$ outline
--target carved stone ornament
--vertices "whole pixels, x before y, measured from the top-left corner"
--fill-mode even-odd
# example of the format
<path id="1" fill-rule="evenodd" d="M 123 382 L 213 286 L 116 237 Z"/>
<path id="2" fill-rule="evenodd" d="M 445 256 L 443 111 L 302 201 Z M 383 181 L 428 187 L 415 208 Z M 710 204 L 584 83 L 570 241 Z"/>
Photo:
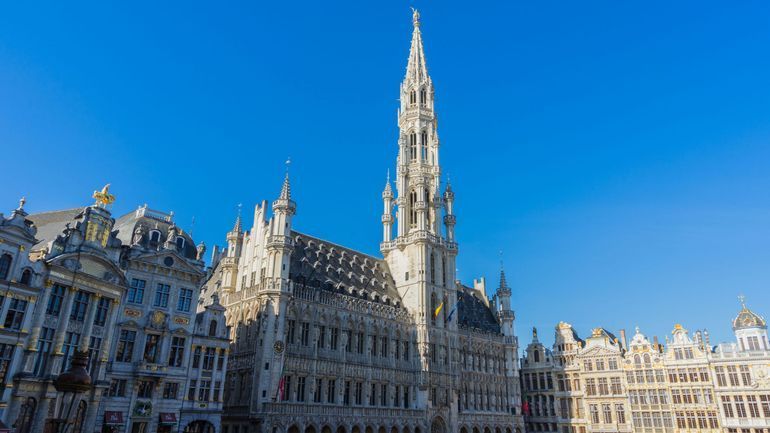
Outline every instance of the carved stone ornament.
<path id="1" fill-rule="evenodd" d="M 284 350 L 284 345 L 283 341 L 279 340 L 277 340 L 274 344 L 274 349 L 275 353 L 279 354 L 283 352 Z"/>
<path id="2" fill-rule="evenodd" d="M 124 311 L 125 316 L 134 318 L 138 318 L 142 316 L 142 312 L 138 310 L 130 309 L 126 308 Z"/>
<path id="3" fill-rule="evenodd" d="M 753 380 L 751 384 L 752 388 L 765 388 L 770 387 L 770 364 L 765 365 L 752 365 L 752 376 Z"/>

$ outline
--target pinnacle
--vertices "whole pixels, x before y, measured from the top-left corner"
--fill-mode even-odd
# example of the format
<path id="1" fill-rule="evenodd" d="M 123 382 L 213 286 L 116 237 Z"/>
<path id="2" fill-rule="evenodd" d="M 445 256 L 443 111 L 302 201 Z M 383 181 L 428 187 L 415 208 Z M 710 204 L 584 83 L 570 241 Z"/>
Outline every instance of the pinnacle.
<path id="1" fill-rule="evenodd" d="M 290 200 L 291 198 L 291 190 L 289 176 L 288 172 L 287 172 L 284 180 L 279 198 L 279 199 L 286 200 Z"/>

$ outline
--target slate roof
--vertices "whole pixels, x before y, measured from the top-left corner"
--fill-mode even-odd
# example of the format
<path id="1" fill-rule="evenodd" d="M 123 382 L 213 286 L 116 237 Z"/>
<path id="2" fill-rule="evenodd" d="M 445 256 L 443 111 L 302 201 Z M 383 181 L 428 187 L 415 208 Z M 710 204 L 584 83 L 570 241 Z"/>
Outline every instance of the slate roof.
<path id="1" fill-rule="evenodd" d="M 468 287 L 462 286 L 462 289 L 457 292 L 458 306 L 457 305 L 458 323 L 459 325 L 482 330 L 488 332 L 500 333 L 500 326 L 494 314 L 484 301 L 479 298 L 474 294 L 474 290 Z"/>
<path id="2" fill-rule="evenodd" d="M 337 291 L 364 297 L 374 301 L 376 296 L 380 301 L 396 305 L 401 303 L 401 299 L 396 288 L 387 263 L 382 259 L 292 230 L 292 236 L 294 240 L 294 250 L 291 256 L 290 273 L 293 280 L 301 284 L 326 290 Z"/>
<path id="3" fill-rule="evenodd" d="M 27 219 L 33 222 L 37 230 L 36 238 L 40 241 L 32 248 L 36 251 L 55 239 L 64 231 L 66 224 L 72 222 L 83 214 L 85 207 L 39 213 L 27 215 Z M 74 227 L 74 222 L 70 227 Z"/>

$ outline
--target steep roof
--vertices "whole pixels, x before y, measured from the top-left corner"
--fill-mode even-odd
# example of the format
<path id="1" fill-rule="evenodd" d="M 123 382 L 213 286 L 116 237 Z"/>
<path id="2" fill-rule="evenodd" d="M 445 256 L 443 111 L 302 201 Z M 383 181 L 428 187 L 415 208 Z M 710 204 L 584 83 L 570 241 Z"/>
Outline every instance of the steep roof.
<path id="1" fill-rule="evenodd" d="M 36 238 L 40 241 L 32 249 L 40 249 L 49 242 L 55 240 L 64 230 L 67 224 L 81 216 L 85 208 L 81 207 L 70 209 L 38 213 L 28 215 L 27 219 L 33 222 L 37 230 Z"/>
<path id="2" fill-rule="evenodd" d="M 483 330 L 489 332 L 500 333 L 500 326 L 494 314 L 484 301 L 479 298 L 473 293 L 474 289 L 468 287 L 462 286 L 461 290 L 458 290 L 457 294 L 458 304 L 457 309 L 459 325 Z"/>
<path id="3" fill-rule="evenodd" d="M 382 259 L 305 234 L 292 231 L 292 236 L 294 240 L 294 249 L 291 259 L 290 273 L 294 281 L 298 281 L 309 286 L 330 290 L 343 291 L 349 294 L 365 295 L 372 300 L 376 294 L 384 303 L 387 299 L 391 304 L 400 303 L 401 299 L 396 288 L 387 263 Z"/>

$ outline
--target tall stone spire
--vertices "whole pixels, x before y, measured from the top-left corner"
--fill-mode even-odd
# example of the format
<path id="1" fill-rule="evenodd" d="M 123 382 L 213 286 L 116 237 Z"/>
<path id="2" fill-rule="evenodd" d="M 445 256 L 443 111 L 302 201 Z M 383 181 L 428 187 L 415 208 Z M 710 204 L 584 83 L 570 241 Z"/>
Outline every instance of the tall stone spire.
<path id="1" fill-rule="evenodd" d="M 412 8 L 413 12 L 413 26 L 414 26 L 410 50 L 405 79 L 421 82 L 429 79 L 420 28 L 420 14 L 416 9 Z"/>

